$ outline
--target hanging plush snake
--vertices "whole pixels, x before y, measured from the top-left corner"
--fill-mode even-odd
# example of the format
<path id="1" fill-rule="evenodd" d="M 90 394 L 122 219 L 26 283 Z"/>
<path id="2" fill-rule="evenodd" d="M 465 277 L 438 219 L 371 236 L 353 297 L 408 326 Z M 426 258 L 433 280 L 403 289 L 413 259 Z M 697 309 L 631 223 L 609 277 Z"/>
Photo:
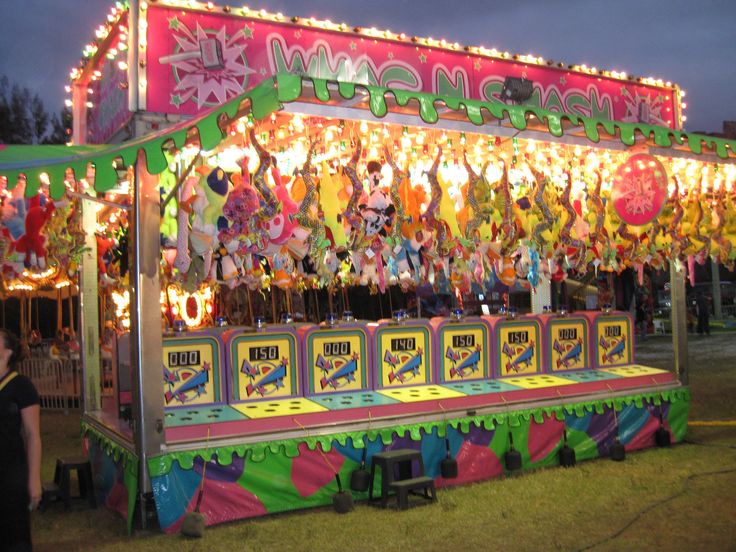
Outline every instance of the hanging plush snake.
<path id="1" fill-rule="evenodd" d="M 719 245 L 719 261 L 723 264 L 727 263 L 732 247 L 731 241 L 723 237 L 723 229 L 725 221 L 725 208 L 724 203 L 726 200 L 723 187 L 719 190 L 714 198 L 713 205 L 714 212 L 718 220 L 718 222 L 712 234 L 712 239 L 716 241 Z"/>
<path id="2" fill-rule="evenodd" d="M 363 222 L 358 210 L 358 202 L 363 192 L 363 186 L 362 182 L 357 175 L 357 163 L 360 158 L 362 151 L 362 141 L 358 139 L 354 153 L 349 162 L 345 168 L 345 173 L 348 177 L 352 185 L 352 193 L 344 214 L 343 214 L 348 223 L 356 232 L 360 230 Z"/>
<path id="3" fill-rule="evenodd" d="M 403 241 L 402 232 L 402 225 L 405 219 L 405 213 L 403 203 L 401 199 L 399 188 L 400 184 L 407 176 L 396 164 L 388 148 L 384 144 L 383 152 L 386 160 L 392 170 L 392 182 L 390 188 L 390 196 L 395 209 L 394 219 L 391 230 L 390 237 L 390 242 L 394 247 L 398 245 Z"/>
<path id="4" fill-rule="evenodd" d="M 546 175 L 539 172 L 529 164 L 529 168 L 533 175 L 536 183 L 535 193 L 533 198 L 535 206 L 542 212 L 544 222 L 537 224 L 533 231 L 533 235 L 538 247 L 541 248 L 545 245 L 545 240 L 541 233 L 551 229 L 554 223 L 554 217 L 551 212 L 545 198 L 545 190 L 549 180 Z"/>
<path id="5" fill-rule="evenodd" d="M 465 238 L 474 242 L 476 232 L 482 224 L 484 218 L 490 214 L 482 210 L 477 200 L 476 191 L 479 185 L 483 183 L 485 172 L 488 162 L 482 167 L 480 175 L 474 172 L 467 159 L 466 151 L 463 154 L 464 165 L 468 173 L 469 179 L 467 198 L 468 203 L 473 212 L 473 216 L 468 220 L 465 230 Z"/>
<path id="6" fill-rule="evenodd" d="M 426 174 L 430 185 L 431 195 L 431 199 L 424 216 L 428 223 L 429 227 L 435 230 L 437 249 L 439 251 L 446 246 L 446 227 L 444 223 L 436 217 L 437 215 L 442 197 L 442 189 L 439 183 L 437 175 L 439 164 L 442 154 L 442 148 L 438 147 L 437 155 L 433 164 L 430 169 Z"/>
<path id="7" fill-rule="evenodd" d="M 267 172 L 271 165 L 271 156 L 259 142 L 256 137 L 255 129 L 251 128 L 249 133 L 251 142 L 259 157 L 259 165 L 253 176 L 253 181 L 254 185 L 264 201 L 264 205 L 260 211 L 260 218 L 271 218 L 277 213 L 279 205 L 278 199 L 275 196 L 265 180 Z"/>
<path id="8" fill-rule="evenodd" d="M 310 210 L 316 199 L 316 186 L 312 177 L 312 160 L 315 152 L 316 144 L 316 140 L 313 140 L 310 144 L 305 163 L 300 172 L 305 188 L 305 192 L 299 208 L 295 217 L 300 224 L 305 227 L 309 227 Z"/>
<path id="9" fill-rule="evenodd" d="M 645 250 L 652 258 L 650 262 L 651 266 L 661 266 L 664 260 L 660 250 L 657 248 L 656 239 L 657 237 L 664 229 L 659 216 L 652 221 L 651 226 L 647 234 L 647 246 Z"/>
<path id="10" fill-rule="evenodd" d="M 326 234 L 324 224 L 319 216 L 310 214 L 311 206 L 316 203 L 316 186 L 312 174 L 312 161 L 314 157 L 317 141 L 316 139 L 311 142 L 305 163 L 301 171 L 301 175 L 305 186 L 305 194 L 298 211 L 296 217 L 301 225 L 307 227 L 311 230 L 309 254 L 315 262 L 321 261 L 321 252 L 326 239 Z"/>
<path id="11" fill-rule="evenodd" d="M 503 215 L 501 227 L 505 238 L 502 250 L 505 253 L 512 248 L 516 234 L 516 227 L 514 219 L 513 206 L 513 201 L 511 195 L 508 178 L 508 172 L 506 162 L 501 160 L 502 166 L 502 177 L 496 189 L 501 195 L 501 202 L 503 210 Z"/>
<path id="12" fill-rule="evenodd" d="M 700 227 L 703 217 L 703 211 L 700 199 L 701 193 L 700 188 L 696 188 L 693 200 L 695 204 L 695 216 L 691 226 L 692 232 L 692 236 L 699 242 L 704 244 L 696 251 L 696 255 L 703 255 L 703 258 L 707 258 L 710 252 L 711 239 L 709 236 L 700 234 Z"/>
<path id="13" fill-rule="evenodd" d="M 669 228 L 668 232 L 672 240 L 672 249 L 676 256 L 679 256 L 690 244 L 688 237 L 684 235 L 680 238 L 680 223 L 684 215 L 684 210 L 681 204 L 679 194 L 679 179 L 673 175 L 674 189 L 670 199 L 673 205 L 673 218 Z"/>
<path id="14" fill-rule="evenodd" d="M 603 231 L 605 218 L 605 208 L 602 200 L 600 196 L 602 181 L 602 177 L 600 171 L 596 171 L 596 182 L 593 193 L 588 196 L 592 204 L 592 208 L 596 215 L 595 224 L 593 229 L 590 233 L 590 240 L 591 244 L 595 244 L 604 235 Z"/>
<path id="15" fill-rule="evenodd" d="M 579 247 L 579 241 L 572 238 L 572 228 L 575 223 L 575 218 L 577 215 L 570 199 L 570 194 L 572 191 L 572 175 L 568 172 L 566 172 L 567 178 L 567 182 L 560 198 L 560 202 L 567 215 L 567 219 L 560 230 L 560 239 L 565 245 L 569 245 L 571 247 Z"/>
<path id="16" fill-rule="evenodd" d="M 577 214 L 570 200 L 572 185 L 572 177 L 570 173 L 566 171 L 567 179 L 567 183 L 560 200 L 568 216 L 567 219 L 560 232 L 561 240 L 571 247 L 578 249 L 581 257 L 584 257 L 584 242 L 573 238 L 571 230 L 577 218 Z"/>

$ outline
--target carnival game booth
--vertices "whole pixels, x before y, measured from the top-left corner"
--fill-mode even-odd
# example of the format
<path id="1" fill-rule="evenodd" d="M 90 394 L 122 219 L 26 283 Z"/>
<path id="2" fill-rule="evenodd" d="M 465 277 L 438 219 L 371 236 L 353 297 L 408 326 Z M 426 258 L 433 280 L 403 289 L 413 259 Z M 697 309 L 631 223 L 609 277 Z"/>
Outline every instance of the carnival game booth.
<path id="1" fill-rule="evenodd" d="M 203 489 L 201 509 L 209 524 L 330 503 L 340 481 L 381 452 L 408 448 L 420 452 L 426 474 L 439 486 L 489 479 L 517 466 L 507 453 L 525 468 L 555 465 L 565 442 L 580 460 L 646 447 L 683 438 L 687 423 L 686 340 L 675 337 L 676 365 L 672 372 L 636 364 L 631 317 L 604 307 L 595 312 L 548 312 L 546 284 L 574 272 L 670 265 L 676 306 L 688 265 L 710 257 L 733 263 L 736 217 L 732 142 L 653 125 L 593 118 L 534 107 L 279 72 L 217 107 L 151 135 L 89 152 L 70 147 L 65 156 L 36 163 L 8 162 L 0 165 L 9 195 L 20 181 L 30 197 L 44 181 L 43 195 L 53 200 L 68 195 L 79 201 L 90 248 L 82 263 L 83 339 L 86 372 L 84 429 L 100 495 L 130 521 L 137 501 L 144 512 L 153 500 L 162 530 L 175 532 Z M 399 308 L 392 318 L 357 321 L 344 305 L 322 319 L 295 321 L 299 296 L 314 288 L 327 290 L 327 300 L 348 287 L 365 286 L 379 296 L 395 285 L 410 295 L 423 284 L 456 297 L 451 318 L 406 318 Z M 100 400 L 96 362 L 98 277 L 93 229 L 100 223 L 127 231 L 130 277 L 119 280 L 115 305 L 118 390 L 113 400 Z M 464 313 L 464 300 L 499 285 L 523 284 L 532 292 L 533 313 Z M 207 42 L 187 60 L 218 61 L 223 42 L 202 33 Z M 440 467 L 447 458 L 457 460 L 457 478 Z M 239 289 L 246 290 L 239 316 L 231 307 Z M 258 314 L 257 296 L 272 306 L 269 317 Z M 131 382 L 127 396 L 119 390 L 125 377 Z M 112 209 L 102 221 L 100 205 Z M 155 56 L 186 54 L 155 51 Z M 130 420 L 120 415 L 129 404 Z M 368 498 L 362 487 L 354 497 Z"/>

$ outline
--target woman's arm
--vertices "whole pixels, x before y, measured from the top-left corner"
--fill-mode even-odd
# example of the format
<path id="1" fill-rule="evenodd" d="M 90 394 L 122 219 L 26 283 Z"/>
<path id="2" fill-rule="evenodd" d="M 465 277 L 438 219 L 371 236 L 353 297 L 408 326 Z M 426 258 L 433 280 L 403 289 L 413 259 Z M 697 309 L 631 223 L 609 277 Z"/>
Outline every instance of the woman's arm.
<path id="1" fill-rule="evenodd" d="M 22 409 L 21 412 L 28 468 L 28 489 L 30 500 L 29 508 L 32 510 L 38 506 L 42 496 L 41 471 L 41 449 L 40 424 L 39 420 L 40 416 L 40 406 L 37 404 Z"/>

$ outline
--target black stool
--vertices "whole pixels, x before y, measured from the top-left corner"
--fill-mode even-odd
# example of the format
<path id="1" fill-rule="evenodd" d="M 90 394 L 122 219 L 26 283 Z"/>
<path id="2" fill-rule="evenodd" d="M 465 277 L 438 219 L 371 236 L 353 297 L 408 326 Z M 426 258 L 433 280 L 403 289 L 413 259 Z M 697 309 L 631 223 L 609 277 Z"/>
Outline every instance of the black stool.
<path id="1" fill-rule="evenodd" d="M 436 500 L 434 479 L 424 476 L 424 468 L 421 453 L 413 449 L 399 449 L 375 454 L 372 458 L 371 477 L 369 492 L 369 500 L 373 500 L 373 494 L 376 466 L 381 467 L 381 507 L 386 507 L 390 492 L 396 492 L 399 510 L 408 508 L 408 494 L 413 491 L 422 490 L 424 494 L 418 495 L 429 500 Z M 416 476 L 414 474 L 412 468 L 415 461 L 418 467 Z"/>
<path id="2" fill-rule="evenodd" d="M 61 458 L 57 459 L 54 478 L 54 482 L 44 482 L 41 506 L 42 511 L 53 500 L 61 500 L 67 509 L 70 507 L 70 498 L 87 498 L 90 508 L 95 508 L 96 506 L 91 466 L 89 460 L 84 457 L 73 457 L 71 458 Z M 72 497 L 70 491 L 71 474 L 72 470 L 76 470 L 79 490 L 79 495 Z"/>

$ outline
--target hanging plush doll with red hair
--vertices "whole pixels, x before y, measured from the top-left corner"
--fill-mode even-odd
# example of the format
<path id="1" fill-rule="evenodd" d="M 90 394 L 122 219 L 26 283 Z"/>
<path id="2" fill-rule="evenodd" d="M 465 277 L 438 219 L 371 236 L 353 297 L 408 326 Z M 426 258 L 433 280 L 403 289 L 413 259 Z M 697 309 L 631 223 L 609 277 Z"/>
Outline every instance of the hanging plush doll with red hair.
<path id="1" fill-rule="evenodd" d="M 42 270 L 46 269 L 46 237 L 44 233 L 44 228 L 50 220 L 55 210 L 55 204 L 42 194 L 38 194 L 29 200 L 29 204 L 25 219 L 25 233 L 15 243 L 15 250 L 21 254 L 24 266 L 28 269 L 36 268 Z"/>

